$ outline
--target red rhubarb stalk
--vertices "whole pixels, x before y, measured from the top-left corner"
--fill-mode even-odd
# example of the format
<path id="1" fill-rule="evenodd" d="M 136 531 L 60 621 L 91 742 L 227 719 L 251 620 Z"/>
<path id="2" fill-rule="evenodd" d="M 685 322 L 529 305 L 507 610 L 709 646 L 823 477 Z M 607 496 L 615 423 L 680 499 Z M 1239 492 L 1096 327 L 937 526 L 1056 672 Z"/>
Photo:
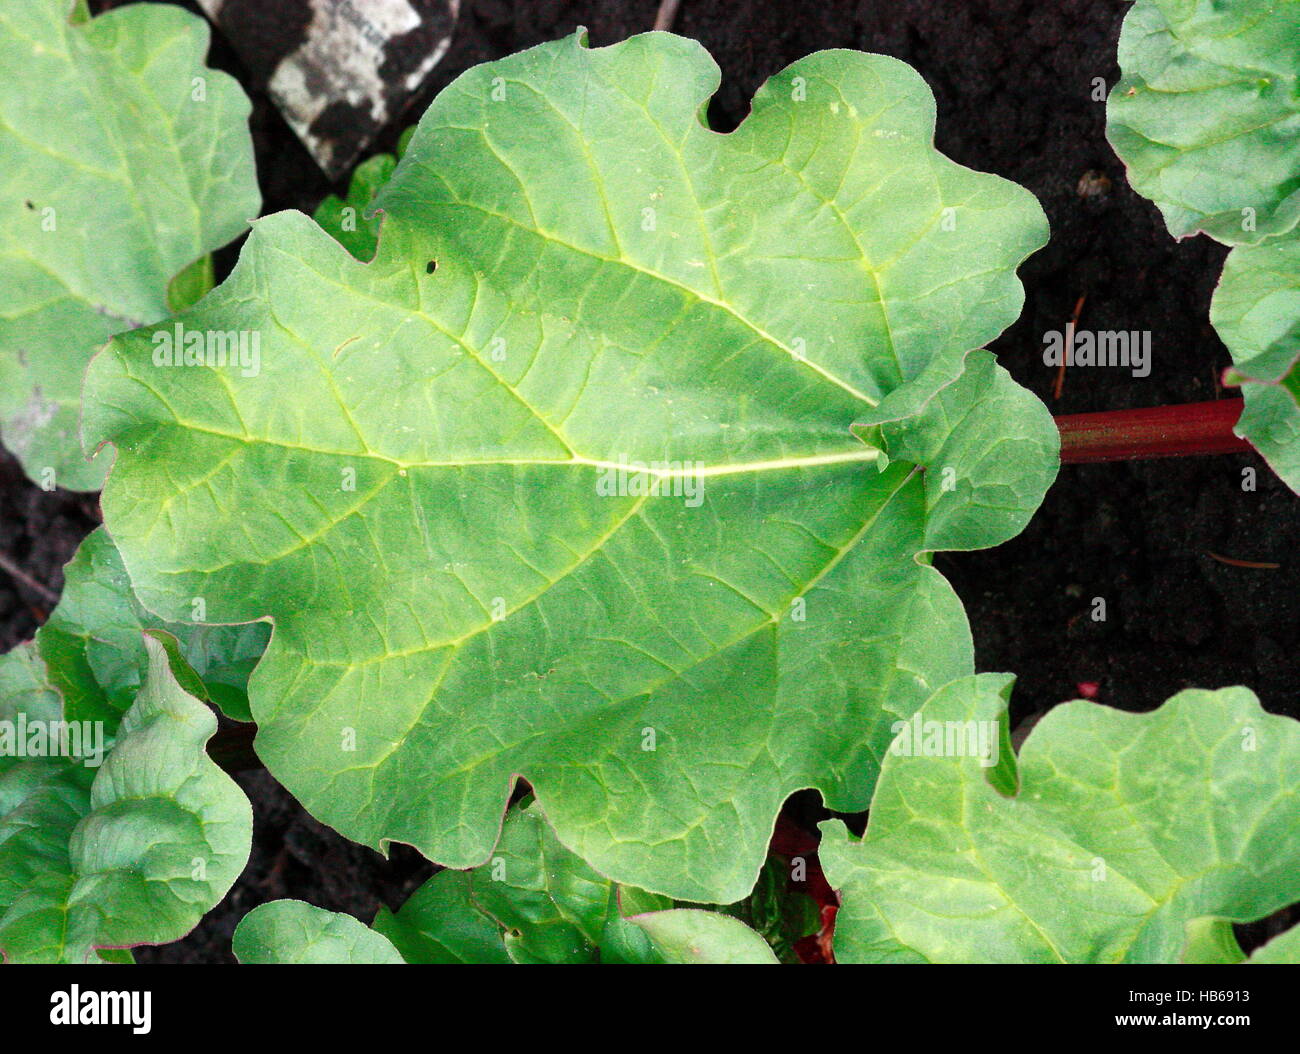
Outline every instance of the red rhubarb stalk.
<path id="1" fill-rule="evenodd" d="M 1251 449 L 1248 443 L 1232 433 L 1242 410 L 1242 400 L 1234 399 L 1168 406 L 1059 416 L 1055 418 L 1061 437 L 1061 459 L 1064 464 L 1241 452 Z"/>

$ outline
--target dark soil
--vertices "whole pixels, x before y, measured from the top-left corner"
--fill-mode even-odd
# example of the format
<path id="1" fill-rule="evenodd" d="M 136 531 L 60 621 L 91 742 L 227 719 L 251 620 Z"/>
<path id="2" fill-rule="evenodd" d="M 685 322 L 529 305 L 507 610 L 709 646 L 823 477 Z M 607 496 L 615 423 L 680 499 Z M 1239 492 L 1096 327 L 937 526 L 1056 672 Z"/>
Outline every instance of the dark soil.
<path id="1" fill-rule="evenodd" d="M 1052 242 L 1021 269 L 1027 296 L 1023 317 L 994 346 L 1002 365 L 1061 413 L 1200 401 L 1219 397 L 1216 379 L 1230 360 L 1206 319 L 1224 251 L 1203 237 L 1176 245 L 1154 207 L 1133 193 L 1104 137 L 1104 105 L 1092 99 L 1093 78 L 1116 81 L 1115 44 L 1126 4 L 1117 0 L 964 0 L 889 0 L 795 5 L 774 0 L 684 0 L 674 28 L 703 42 L 723 69 L 723 84 L 710 114 L 724 130 L 744 119 L 753 90 L 784 65 L 818 48 L 845 47 L 891 54 L 916 66 L 938 96 L 938 148 L 959 162 L 1021 182 L 1040 198 L 1052 225 Z M 1300 621 L 1300 505 L 1256 456 L 1232 456 L 1066 467 L 1031 526 L 1015 541 L 991 551 L 935 559 L 964 599 L 975 634 L 979 669 L 1015 671 L 1020 677 L 1014 716 L 1019 720 L 1079 694 L 1078 683 L 1095 682 L 1101 703 L 1131 710 L 1149 710 L 1183 687 L 1246 684 L 1274 711 L 1300 717 L 1300 655 L 1294 645 Z M 316 824 L 263 772 L 241 776 L 258 815 L 255 848 L 248 870 L 224 902 L 187 940 L 138 957 L 168 962 L 229 961 L 229 934 L 242 914 L 258 902 L 288 895 L 368 919 L 381 903 L 397 906 L 431 868 L 408 850 L 387 861 Z M 587 26 L 597 46 L 652 27 L 657 1 L 465 0 L 455 43 L 405 117 L 387 130 L 378 147 L 389 148 L 439 89 L 468 67 Z M 62 567 L 98 519 L 93 497 L 39 491 L 0 453 L 0 552 L 57 591 Z M 1084 295 L 1083 328 L 1152 331 L 1154 369 L 1144 380 L 1118 369 L 1073 369 L 1058 401 L 1051 398 L 1055 370 L 1041 363 L 1043 333 L 1062 328 Z M 253 124 L 266 210 L 310 209 L 331 188 L 265 97 L 258 96 Z M 0 572 L 0 649 L 30 636 L 49 608 L 36 593 Z M 228 45 L 216 38 L 211 62 L 240 76 L 243 72 Z M 1278 569 L 1250 569 L 1222 563 L 1212 555 L 1279 563 Z M 1093 597 L 1107 599 L 1106 621 L 1091 620 Z M 1245 468 L 1256 469 L 1258 489 L 1242 490 Z M 1080 194 L 1084 174 L 1100 193 Z"/>

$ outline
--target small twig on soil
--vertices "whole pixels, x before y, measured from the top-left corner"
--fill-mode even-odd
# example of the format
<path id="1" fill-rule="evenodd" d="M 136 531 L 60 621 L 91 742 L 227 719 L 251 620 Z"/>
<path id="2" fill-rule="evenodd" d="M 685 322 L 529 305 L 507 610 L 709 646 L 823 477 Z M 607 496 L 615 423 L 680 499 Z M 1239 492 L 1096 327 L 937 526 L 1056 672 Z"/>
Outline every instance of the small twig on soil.
<path id="1" fill-rule="evenodd" d="M 52 605 L 57 604 L 59 598 L 58 594 L 25 572 L 4 555 L 0 553 L 0 569 L 35 592 Z"/>
<path id="2" fill-rule="evenodd" d="M 1244 560 L 1225 556 L 1207 550 L 1206 555 L 1219 562 L 1229 566 L 1253 569 L 1263 569 L 1272 570 L 1279 569 L 1281 564 L 1274 562 Z"/>
<path id="3" fill-rule="evenodd" d="M 661 0 L 653 28 L 657 31 L 667 31 L 671 28 L 676 16 L 680 0 Z"/>
<path id="4" fill-rule="evenodd" d="M 1073 348 L 1075 331 L 1086 299 L 1086 294 L 1082 294 L 1077 301 L 1070 322 L 1066 325 L 1064 346 L 1067 350 Z M 1058 401 L 1061 396 L 1066 374 L 1066 354 L 1063 355 L 1053 387 L 1053 399 Z"/>

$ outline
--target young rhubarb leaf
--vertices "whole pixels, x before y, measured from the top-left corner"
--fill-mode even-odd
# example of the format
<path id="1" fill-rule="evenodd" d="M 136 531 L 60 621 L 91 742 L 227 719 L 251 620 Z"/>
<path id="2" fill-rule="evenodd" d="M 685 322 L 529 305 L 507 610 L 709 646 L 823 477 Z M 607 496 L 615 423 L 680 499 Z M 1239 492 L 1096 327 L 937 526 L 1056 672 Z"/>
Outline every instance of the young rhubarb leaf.
<path id="1" fill-rule="evenodd" d="M 819 859 L 842 898 L 834 935 L 837 960 L 848 962 L 1179 962 L 1197 930 L 1202 920 L 1248 921 L 1266 916 L 1300 897 L 1300 806 L 1294 792 L 1300 765 L 1300 722 L 1266 713 L 1246 688 L 1180 692 L 1152 714 L 1130 714 L 1079 700 L 1054 708 L 1038 723 L 1015 758 L 1005 734 L 1008 676 L 984 674 L 945 685 L 904 727 L 884 763 L 863 840 L 853 839 L 840 821 L 825 822 Z"/>
<path id="2" fill-rule="evenodd" d="M 1296 28 L 1300 23 L 1300 0 L 1233 0 L 1215 4 L 1185 0 L 1137 0 L 1124 20 L 1117 51 L 1122 75 L 1107 101 L 1107 138 L 1127 167 L 1130 184 L 1158 206 L 1172 235 L 1180 239 L 1202 231 L 1229 245 L 1252 244 L 1293 229 L 1300 220 L 1300 49 L 1296 45 Z"/>
<path id="3" fill-rule="evenodd" d="M 762 937 L 736 918 L 723 914 L 695 909 L 672 909 L 633 916 L 628 920 L 644 930 L 664 962 L 672 964 L 778 964 L 778 959 Z"/>
<path id="4" fill-rule="evenodd" d="M 396 156 L 385 154 L 375 155 L 357 166 L 350 181 L 346 198 L 341 199 L 333 194 L 325 197 L 312 216 L 320 226 L 334 237 L 358 260 L 367 261 L 373 258 L 377 247 L 382 216 L 373 212 L 372 206 L 380 191 L 390 178 L 414 131 L 413 127 L 407 129 L 399 139 Z"/>
<path id="5" fill-rule="evenodd" d="M 332 912 L 295 900 L 278 900 L 258 906 L 242 919 L 234 933 L 232 943 L 235 956 L 241 964 L 400 964 L 405 961 L 388 939 L 347 914 Z"/>
<path id="6" fill-rule="evenodd" d="M 1294 490 L 1300 491 L 1300 326 L 1300 231 L 1253 246 L 1235 248 L 1228 256 L 1211 305 L 1211 321 L 1233 357 L 1234 367 L 1226 378 L 1241 385 L 1245 406 L 1235 431 L 1255 447 L 1278 476 Z"/>
<path id="7" fill-rule="evenodd" d="M 251 846 L 252 812 L 241 790 L 208 758 L 204 747 L 216 728 L 216 719 L 205 705 L 184 692 L 173 675 L 165 646 L 151 637 L 145 639 L 149 664 L 147 680 L 119 726 L 116 741 L 102 766 L 92 767 L 84 757 L 0 757 L 0 955 L 15 962 L 83 962 L 106 957 L 100 950 L 169 942 L 184 936 L 225 894 L 246 863 Z"/>
<path id="8" fill-rule="evenodd" d="M 200 259 L 239 235 L 261 207 L 248 128 L 249 101 L 233 79 L 202 64 L 210 36 L 205 21 L 170 4 L 135 4 L 88 20 L 71 21 L 72 0 L 25 0 L 0 6 L 0 237 L 0 436 L 31 478 L 44 486 L 88 490 L 100 487 L 107 466 L 85 461 L 78 433 L 82 377 L 95 347 L 117 332 L 160 320 L 200 291 L 193 282 L 212 272 Z M 185 282 L 168 295 L 173 278 L 185 271 Z"/>
<path id="9" fill-rule="evenodd" d="M 436 99 L 376 204 L 385 220 L 374 260 L 360 264 L 306 216 L 287 212 L 258 221 L 229 280 L 176 321 L 116 338 L 89 370 L 86 442 L 118 447 L 104 513 L 142 602 L 165 618 L 183 620 L 197 596 L 214 622 L 272 618 L 276 632 L 250 689 L 260 758 L 311 812 L 352 839 L 377 847 L 402 840 L 449 867 L 475 867 L 490 856 L 515 776 L 527 777 L 561 841 L 613 880 L 686 900 L 731 903 L 753 887 L 781 801 L 798 788 L 819 787 L 834 809 L 865 808 L 892 721 L 974 666 L 968 627 L 956 596 L 929 564 L 927 482 L 907 462 L 879 471 L 890 408 L 920 384 L 926 405 L 962 375 L 967 355 L 1014 320 L 1023 299 L 1015 268 L 1047 235 L 1041 208 L 1022 187 L 959 167 L 933 149 L 934 99 L 914 70 L 891 58 L 834 50 L 799 60 L 757 92 L 750 117 L 733 134 L 712 133 L 700 118 L 719 71 L 698 43 L 650 33 L 598 50 L 574 36 L 467 72 Z M 1036 506 L 1051 475 L 1054 446 L 1028 441 L 981 486 L 964 486 L 961 471 L 990 472 L 983 451 L 1042 432 L 1046 411 L 1030 402 L 1002 421 L 962 412 L 946 441 L 936 420 L 913 445 L 953 459 L 961 515 L 937 532 L 946 541 L 1002 537 Z M 170 340 L 206 331 L 240 332 L 261 349 L 256 366 L 156 367 L 155 352 Z"/>
<path id="10" fill-rule="evenodd" d="M 511 962 L 501 926 L 478 909 L 472 898 L 473 871 L 444 870 L 429 878 L 395 913 L 381 908 L 372 927 L 391 941 L 406 962 L 416 964 L 487 964 Z"/>

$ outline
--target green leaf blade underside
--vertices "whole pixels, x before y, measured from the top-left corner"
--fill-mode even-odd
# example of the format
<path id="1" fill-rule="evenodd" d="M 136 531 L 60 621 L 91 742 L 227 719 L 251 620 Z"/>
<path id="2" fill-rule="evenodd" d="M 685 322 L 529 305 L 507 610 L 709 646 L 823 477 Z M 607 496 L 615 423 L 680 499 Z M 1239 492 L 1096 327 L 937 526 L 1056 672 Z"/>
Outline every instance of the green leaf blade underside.
<path id="1" fill-rule="evenodd" d="M 0 437 L 35 481 L 88 491 L 100 487 L 107 466 L 86 462 L 79 441 L 81 379 L 94 349 L 113 334 L 167 317 L 169 284 L 180 272 L 240 234 L 260 207 L 247 122 L 250 104 L 233 78 L 203 65 L 209 39 L 206 22 L 172 5 L 138 4 L 72 25 L 67 0 L 28 0 L 4 5 L 0 18 L 0 234 Z"/>
<path id="2" fill-rule="evenodd" d="M 0 951 L 8 962 L 85 962 L 104 957 L 99 950 L 169 942 L 184 936 L 226 893 L 246 863 L 251 846 L 252 810 L 241 790 L 206 756 L 205 745 L 217 727 L 214 715 L 176 683 L 164 645 L 148 637 L 149 674 L 134 704 L 123 718 L 112 750 L 97 770 L 74 757 L 0 758 Z"/>
<path id="3" fill-rule="evenodd" d="M 258 906 L 241 920 L 233 936 L 233 951 L 241 964 L 401 964 L 405 961 L 389 940 L 349 915 L 325 910 L 296 900 L 278 900 Z"/>
<path id="4" fill-rule="evenodd" d="M 467 73 L 434 101 L 379 201 L 385 223 L 374 261 L 360 264 L 306 217 L 285 212 L 257 222 L 232 277 L 180 320 L 186 328 L 259 332 L 261 371 L 155 368 L 148 330 L 116 339 L 91 367 L 85 438 L 118 447 L 104 512 L 144 605 L 179 621 L 196 595 L 216 623 L 271 618 L 276 631 L 250 686 L 259 756 L 317 817 L 367 845 L 402 840 L 452 868 L 488 859 L 515 774 L 528 778 L 562 842 L 611 879 L 688 900 L 733 902 L 753 886 L 780 802 L 797 788 L 818 786 L 837 809 L 865 807 L 891 721 L 973 666 L 968 625 L 951 587 L 927 565 L 926 485 L 907 463 L 878 471 L 878 450 L 850 427 L 942 359 L 951 380 L 968 352 L 1014 320 L 1023 298 L 1014 267 L 1046 237 L 1041 209 L 1022 188 L 959 167 L 932 150 L 933 98 L 914 72 L 892 59 L 840 51 L 814 54 L 768 82 L 739 130 L 717 136 L 698 120 L 718 70 L 696 43 L 656 33 L 598 50 L 572 37 Z M 1017 498 L 1031 511 L 1052 473 L 1033 462 Z M 1009 420 L 1007 434 L 1039 427 Z"/>
<path id="5" fill-rule="evenodd" d="M 1122 75 L 1107 101 L 1107 138 L 1127 167 L 1130 184 L 1159 207 L 1172 236 L 1180 239 L 1202 231 L 1227 245 L 1248 245 L 1293 229 L 1300 220 L 1300 50 L 1296 46 L 1296 26 L 1300 24 L 1299 0 L 1236 0 L 1221 4 L 1192 3 L 1187 0 L 1138 0 L 1125 18 L 1117 51 Z"/>
<path id="6" fill-rule="evenodd" d="M 1293 490 L 1300 491 L 1300 354 L 1300 233 L 1295 232 L 1254 246 L 1238 247 L 1229 254 L 1211 305 L 1211 322 L 1233 357 L 1232 378 L 1240 382 L 1245 406 L 1235 431 L 1257 449 L 1276 473 Z"/>
<path id="7" fill-rule="evenodd" d="M 836 924 L 836 959 L 854 962 L 1179 962 L 1203 920 L 1252 921 L 1300 898 L 1300 813 L 1293 793 L 1300 773 L 1300 723 L 1264 712 L 1248 689 L 1230 688 L 1217 691 L 1184 690 L 1151 714 L 1131 714 L 1080 701 L 1055 708 L 1035 727 L 1015 759 L 1005 748 L 993 767 L 975 757 L 890 755 L 883 767 L 865 837 L 859 842 L 837 820 L 824 824 L 820 858 L 842 901 Z M 965 722 L 1004 722 L 1010 679 L 1000 674 L 960 679 L 939 691 L 917 715 L 942 737 Z"/>

